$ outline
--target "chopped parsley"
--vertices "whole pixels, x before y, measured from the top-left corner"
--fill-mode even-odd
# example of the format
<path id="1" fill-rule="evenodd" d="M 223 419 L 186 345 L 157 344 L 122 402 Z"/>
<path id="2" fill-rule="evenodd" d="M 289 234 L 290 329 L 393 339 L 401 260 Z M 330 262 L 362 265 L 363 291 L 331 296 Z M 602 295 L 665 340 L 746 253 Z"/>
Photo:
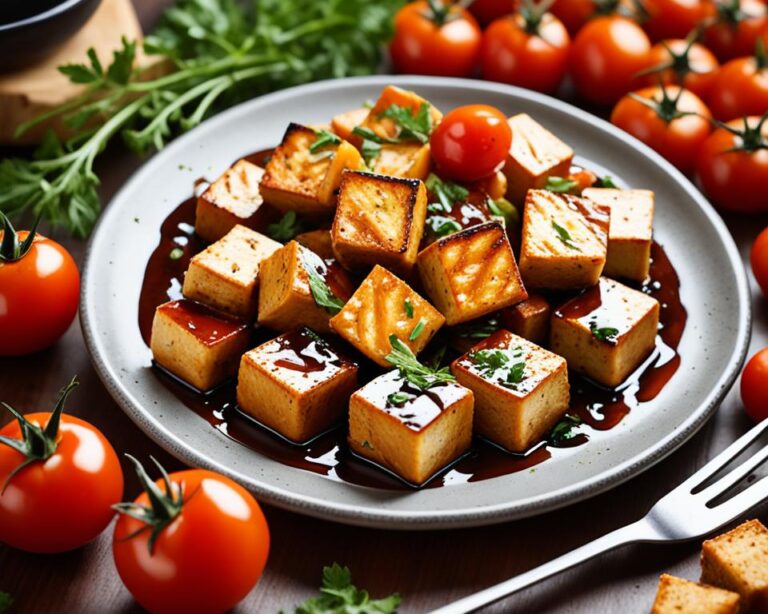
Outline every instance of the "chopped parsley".
<path id="1" fill-rule="evenodd" d="M 404 309 L 406 314 L 409 319 L 412 319 L 414 316 L 414 312 L 413 305 L 410 299 L 406 298 L 404 301 Z"/>
<path id="2" fill-rule="evenodd" d="M 619 334 L 619 329 L 612 327 L 598 327 L 595 322 L 590 322 L 590 330 L 593 336 L 600 341 L 615 345 L 617 341 L 617 337 Z"/>
<path id="3" fill-rule="evenodd" d="M 415 341 L 420 335 L 423 331 L 427 322 L 422 318 L 416 325 L 412 330 L 409 336 L 409 341 Z"/>
<path id="4" fill-rule="evenodd" d="M 314 142 L 310 145 L 309 150 L 313 154 L 326 147 L 333 145 L 337 145 L 341 143 L 341 140 L 339 136 L 325 129 L 315 130 L 316 137 Z"/>
<path id="5" fill-rule="evenodd" d="M 305 254 L 304 268 L 307 272 L 309 286 L 314 300 L 317 305 L 323 308 L 332 315 L 336 314 L 343 308 L 345 303 L 335 295 L 321 275 L 318 273 L 316 265 L 311 261 L 315 259 L 321 264 L 323 263 L 318 256 L 307 250 Z"/>
<path id="6" fill-rule="evenodd" d="M 373 161 L 381 154 L 381 147 L 383 143 L 398 143 L 398 139 L 393 139 L 382 137 L 371 130 L 360 126 L 356 126 L 352 133 L 362 138 L 362 142 L 360 150 L 366 164 L 370 169 Z"/>
<path id="7" fill-rule="evenodd" d="M 598 179 L 595 185 L 602 188 L 612 188 L 616 189 L 619 187 L 615 183 L 610 175 L 606 175 Z"/>
<path id="8" fill-rule="evenodd" d="M 464 228 L 455 220 L 448 217 L 437 215 L 432 215 L 427 218 L 426 222 L 431 232 L 438 237 L 443 237 L 460 231 Z"/>
<path id="9" fill-rule="evenodd" d="M 303 224 L 298 218 L 295 211 L 289 211 L 283 215 L 280 221 L 267 225 L 267 235 L 274 240 L 282 242 L 287 242 L 291 240 L 298 234 L 303 231 Z"/>
<path id="10" fill-rule="evenodd" d="M 572 439 L 576 436 L 574 429 L 582 424 L 581 418 L 575 415 L 570 414 L 566 414 L 553 428 L 549 435 L 548 442 L 555 446 L 561 445 L 565 442 Z"/>
<path id="11" fill-rule="evenodd" d="M 512 389 L 517 389 L 517 385 L 525 379 L 525 372 L 526 364 L 524 360 L 516 360 L 522 358 L 522 348 L 517 347 L 512 350 L 494 349 L 481 350 L 469 353 L 469 357 L 484 376 L 498 378 L 501 385 Z"/>
<path id="12" fill-rule="evenodd" d="M 456 381 L 447 366 L 436 370 L 421 363 L 406 344 L 393 334 L 389 338 L 392 351 L 385 357 L 386 361 L 399 369 L 401 376 L 420 390 L 425 390 L 436 385 Z"/>
<path id="13" fill-rule="evenodd" d="M 177 248 L 172 249 L 170 253 L 169 254 L 169 258 L 172 260 L 178 260 L 182 258 L 184 254 L 184 250 L 179 247 L 175 247 Z"/>
<path id="14" fill-rule="evenodd" d="M 396 392 L 388 395 L 387 400 L 388 404 L 396 406 L 401 405 L 414 398 L 415 398 L 415 395 L 409 393 L 403 392 Z"/>
<path id="15" fill-rule="evenodd" d="M 506 226 L 517 225 L 520 221 L 520 215 L 518 209 L 510 202 L 504 198 L 494 200 L 488 197 L 486 201 L 490 213 L 494 216 L 502 219 Z"/>
<path id="16" fill-rule="evenodd" d="M 573 243 L 573 240 L 568 230 L 560 225 L 556 222 L 553 219 L 551 223 L 557 233 L 560 240 L 563 244 L 572 249 L 578 251 L 582 251 L 579 247 Z"/>
<path id="17" fill-rule="evenodd" d="M 569 193 L 573 190 L 578 187 L 578 183 L 576 181 L 566 178 L 555 176 L 551 176 L 547 178 L 547 182 L 544 189 L 558 193 Z"/>
<path id="18" fill-rule="evenodd" d="M 437 198 L 438 202 L 428 204 L 429 211 L 435 213 L 443 212 L 447 213 L 451 212 L 455 203 L 465 201 L 469 195 L 469 190 L 458 184 L 451 182 L 442 180 L 431 172 L 425 183 L 428 190 L 432 194 Z"/>
<path id="19" fill-rule="evenodd" d="M 385 109 L 379 116 L 390 119 L 399 127 L 398 139 L 402 141 L 415 140 L 425 144 L 430 141 L 429 140 L 433 127 L 432 117 L 430 111 L 430 105 L 427 103 L 422 103 L 414 115 L 410 108 L 394 104 Z"/>

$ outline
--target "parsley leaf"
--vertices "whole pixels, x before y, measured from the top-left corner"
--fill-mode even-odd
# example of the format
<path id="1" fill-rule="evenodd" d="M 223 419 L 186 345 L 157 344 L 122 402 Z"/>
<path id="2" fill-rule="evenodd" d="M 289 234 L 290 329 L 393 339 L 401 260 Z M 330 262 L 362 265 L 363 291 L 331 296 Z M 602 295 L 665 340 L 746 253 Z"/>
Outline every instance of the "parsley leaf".
<path id="1" fill-rule="evenodd" d="M 383 143 L 398 143 L 397 139 L 392 139 L 380 136 L 368 128 L 357 126 L 351 131 L 356 135 L 362 138 L 362 142 L 360 150 L 366 164 L 370 169 L 373 161 L 381 154 L 381 147 Z"/>
<path id="2" fill-rule="evenodd" d="M 605 175 L 596 182 L 596 187 L 608 188 L 612 188 L 616 189 L 619 187 L 615 183 L 610 175 Z"/>
<path id="3" fill-rule="evenodd" d="M 308 281 L 311 293 L 316 304 L 324 309 L 332 315 L 336 315 L 344 306 L 345 302 L 336 296 L 317 269 L 323 270 L 325 266 L 321 259 L 313 252 L 307 249 L 304 253 L 304 267 L 308 275 Z"/>
<path id="4" fill-rule="evenodd" d="M 582 420 L 578 415 L 566 414 L 553 428 L 548 438 L 548 442 L 555 446 L 561 445 L 565 442 L 575 437 L 577 433 L 573 432 L 575 428 L 582 424 Z"/>
<path id="5" fill-rule="evenodd" d="M 500 378 L 499 383 L 503 386 L 513 389 L 517 389 L 517 385 L 525 379 L 525 370 L 526 364 L 524 360 L 511 361 L 515 359 L 520 359 L 522 355 L 522 348 L 518 347 L 513 349 L 487 349 L 471 352 L 469 357 L 478 367 L 482 375 L 489 377 Z"/>
<path id="6" fill-rule="evenodd" d="M 450 213 L 453 209 L 454 203 L 465 201 L 469 195 L 469 190 L 458 184 L 451 182 L 442 180 L 431 172 L 426 181 L 425 184 L 430 193 L 438 199 L 438 203 L 430 203 L 430 211 Z"/>
<path id="7" fill-rule="evenodd" d="M 295 211 L 289 211 L 282 216 L 280 220 L 267 226 L 267 235 L 275 241 L 286 242 L 290 241 L 298 234 L 303 231 L 303 224 L 298 218 Z"/>
<path id="8" fill-rule="evenodd" d="M 0 591 L 0 614 L 10 611 L 10 609 L 14 601 L 10 594 Z"/>
<path id="9" fill-rule="evenodd" d="M 430 111 L 430 105 L 426 103 L 422 103 L 416 113 L 413 113 L 411 108 L 401 106 L 396 104 L 392 104 L 381 113 L 379 117 L 385 117 L 391 119 L 400 129 L 398 136 L 399 141 L 416 140 L 425 144 L 429 141 L 433 126 L 432 117 Z"/>
<path id="10" fill-rule="evenodd" d="M 405 392 L 396 392 L 388 395 L 387 400 L 388 404 L 397 406 L 403 404 L 412 399 L 416 396 Z"/>
<path id="11" fill-rule="evenodd" d="M 309 149 L 310 153 L 315 153 L 325 147 L 332 145 L 337 145 L 341 143 L 341 140 L 339 136 L 327 130 L 321 129 L 323 130 L 315 130 L 316 140 L 310 145 Z"/>
<path id="12" fill-rule="evenodd" d="M 547 177 L 547 182 L 544 189 L 558 193 L 569 193 L 579 185 L 576 181 L 561 177 L 553 176 Z"/>
<path id="13" fill-rule="evenodd" d="M 394 334 L 389 337 L 392 350 L 384 359 L 399 369 L 402 377 L 422 391 L 439 384 L 455 381 L 455 377 L 451 374 L 449 367 L 434 369 L 420 363 L 409 347 Z"/>
<path id="14" fill-rule="evenodd" d="M 554 220 L 550 223 L 557 233 L 560 241 L 568 247 L 572 249 L 578 251 L 582 251 L 579 247 L 573 243 L 573 240 L 568 230 L 558 224 Z"/>
<path id="15" fill-rule="evenodd" d="M 426 325 L 426 322 L 422 317 L 413 329 L 409 336 L 409 341 L 415 341 L 419 337 Z"/>
<path id="16" fill-rule="evenodd" d="M 593 336 L 594 337 L 599 340 L 615 346 L 620 331 L 616 328 L 612 327 L 598 327 L 595 322 L 590 322 L 590 330 Z"/>
<path id="17" fill-rule="evenodd" d="M 452 218 L 438 215 L 432 215 L 427 218 L 426 222 L 431 232 L 438 237 L 442 237 L 462 230 L 464 228 L 457 221 Z"/>
<path id="18" fill-rule="evenodd" d="M 408 318 L 411 319 L 414 317 L 414 312 L 413 305 L 410 299 L 406 298 L 404 301 L 404 309 Z"/>

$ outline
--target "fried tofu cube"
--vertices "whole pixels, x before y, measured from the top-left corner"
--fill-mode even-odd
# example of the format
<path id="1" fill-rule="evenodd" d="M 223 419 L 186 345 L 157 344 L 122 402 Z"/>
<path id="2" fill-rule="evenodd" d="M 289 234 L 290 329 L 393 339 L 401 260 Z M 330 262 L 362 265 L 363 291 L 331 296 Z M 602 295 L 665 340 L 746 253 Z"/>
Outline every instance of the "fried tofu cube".
<path id="1" fill-rule="evenodd" d="M 368 108 L 359 108 L 336 115 L 332 120 L 331 125 L 333 132 L 343 139 L 350 142 L 354 142 L 355 137 L 353 133 L 354 128 L 360 126 L 367 117 L 369 113 Z"/>
<path id="2" fill-rule="evenodd" d="M 371 162 L 371 170 L 377 174 L 390 176 L 425 180 L 429 174 L 431 165 L 431 152 L 429 144 L 411 143 L 399 143 L 397 144 L 383 144 L 378 154 Z"/>
<path id="3" fill-rule="evenodd" d="M 357 387 L 357 365 L 341 354 L 330 344 L 306 327 L 282 335 L 255 348 L 243 355 L 238 373 L 237 400 L 239 408 L 259 422 L 293 442 L 304 443 L 323 433 L 341 420 L 347 410 L 350 397 Z"/>
<path id="4" fill-rule="evenodd" d="M 610 225 L 608 239 L 607 258 L 604 271 L 605 276 L 628 279 L 642 282 L 649 276 L 654 206 L 654 192 L 647 190 L 625 190 L 602 188 L 590 188 L 583 191 L 583 197 L 610 209 Z"/>
<path id="5" fill-rule="evenodd" d="M 566 177 L 569 173 L 574 153 L 571 148 L 526 114 L 520 114 L 509 118 L 508 123 L 512 132 L 512 144 L 503 170 L 508 180 L 507 196 L 515 204 L 522 203 L 529 189 L 541 189 L 546 185 L 548 177 L 553 176 Z"/>
<path id="6" fill-rule="evenodd" d="M 251 318 L 256 314 L 257 304 L 258 275 L 261 263 L 283 245 L 266 236 L 240 225 L 236 225 L 229 233 L 192 258 L 184 279 L 183 292 L 185 297 L 195 300 L 226 313 L 243 318 Z"/>
<path id="7" fill-rule="evenodd" d="M 259 275 L 260 281 L 258 320 L 260 325 L 280 331 L 286 331 L 303 325 L 321 333 L 330 332 L 329 321 L 331 314 L 327 309 L 317 304 L 310 286 L 310 273 L 326 285 L 334 295 L 342 301 L 346 302 L 352 294 L 353 285 L 346 272 L 335 262 L 326 262 L 310 250 L 302 246 L 296 241 L 291 241 L 262 262 Z"/>
<path id="8" fill-rule="evenodd" d="M 390 366 L 385 357 L 392 351 L 389 339 L 390 335 L 395 335 L 416 354 L 424 348 L 446 320 L 435 308 L 400 279 L 383 267 L 376 265 L 338 314 L 330 320 L 331 329 L 373 361 L 382 366 Z"/>
<path id="9" fill-rule="evenodd" d="M 589 377 L 604 386 L 615 387 L 622 383 L 643 361 L 654 350 L 659 320 L 660 306 L 657 300 L 640 291 L 635 290 L 608 278 L 601 278 L 599 283 L 556 309 L 552 316 L 550 326 L 550 349 L 566 359 L 570 368 Z"/>
<path id="10" fill-rule="evenodd" d="M 701 582 L 739 593 L 742 599 L 742 611 L 746 612 L 763 613 L 768 611 L 768 530 L 759 520 L 750 520 L 724 534 L 704 542 L 702 546 L 701 561 L 702 573 Z"/>
<path id="11" fill-rule="evenodd" d="M 330 230 L 326 229 L 319 229 L 302 233 L 296 235 L 295 240 L 302 245 L 312 251 L 323 259 L 326 260 L 335 258 L 332 247 Z"/>
<path id="12" fill-rule="evenodd" d="M 740 598 L 737 593 L 693 582 L 662 573 L 656 597 L 650 614 L 738 614 L 740 610 Z"/>
<path id="13" fill-rule="evenodd" d="M 545 345 L 549 337 L 549 327 L 551 312 L 550 302 L 543 296 L 539 294 L 530 294 L 528 299 L 504 310 L 500 314 L 501 325 L 515 334 L 539 345 Z"/>
<path id="14" fill-rule="evenodd" d="M 415 264 L 424 229 L 427 200 L 425 186 L 421 181 L 382 176 L 364 172 L 346 172 L 343 177 L 340 188 L 336 213 L 331 231 L 333 250 L 340 263 L 348 269 L 365 269 L 378 263 L 402 275 L 408 275 Z"/>
<path id="15" fill-rule="evenodd" d="M 315 131 L 311 128 L 292 123 L 288 128 L 281 143 L 275 150 L 266 167 L 264 176 L 261 183 L 261 193 L 267 203 L 283 211 L 295 211 L 307 214 L 328 214 L 333 212 L 335 204 L 335 194 L 341 181 L 342 174 L 345 169 L 356 169 L 365 167 L 360 153 L 354 146 L 343 140 L 337 144 L 330 144 L 315 152 L 310 149 L 318 137 Z"/>
<path id="16" fill-rule="evenodd" d="M 396 369 L 376 378 L 353 394 L 350 400 L 348 443 L 353 452 L 390 470 L 413 485 L 421 485 L 440 470 L 460 457 L 470 448 L 472 437 L 473 395 L 470 390 L 451 382 L 430 387 L 428 395 L 407 382 Z"/>
<path id="17" fill-rule="evenodd" d="M 247 323 L 230 319 L 198 303 L 186 300 L 175 300 L 156 307 L 151 334 L 151 350 L 156 363 L 199 391 L 207 391 L 235 376 L 240 358 L 247 349 L 250 338 L 250 328 Z"/>
<path id="18" fill-rule="evenodd" d="M 506 232 L 501 223 L 494 221 L 472 227 L 437 240 L 418 254 L 418 271 L 423 285 L 429 297 L 445 318 L 449 326 L 472 320 L 522 301 L 527 297 Z"/>
<path id="19" fill-rule="evenodd" d="M 513 452 L 522 453 L 546 437 L 553 427 L 568 410 L 570 397 L 567 364 L 563 358 L 506 330 L 499 330 L 452 363 L 451 369 L 458 382 L 473 391 L 475 396 L 475 432 Z"/>
<path id="20" fill-rule="evenodd" d="M 527 288 L 570 289 L 592 286 L 597 283 L 605 265 L 607 253 L 607 238 L 610 214 L 608 209 L 577 197 L 544 190 L 531 190 L 526 198 L 524 210 L 520 254 L 520 271 Z"/>
<path id="21" fill-rule="evenodd" d="M 426 100 L 415 93 L 395 86 L 390 85 L 385 87 L 382 91 L 379 98 L 369 112 L 367 116 L 361 124 L 361 127 L 371 130 L 380 137 L 389 138 L 397 137 L 401 130 L 400 126 L 390 118 L 383 115 L 394 105 L 410 110 L 412 115 L 416 115 L 423 105 L 427 104 L 433 128 L 442 120 L 442 113 Z"/>

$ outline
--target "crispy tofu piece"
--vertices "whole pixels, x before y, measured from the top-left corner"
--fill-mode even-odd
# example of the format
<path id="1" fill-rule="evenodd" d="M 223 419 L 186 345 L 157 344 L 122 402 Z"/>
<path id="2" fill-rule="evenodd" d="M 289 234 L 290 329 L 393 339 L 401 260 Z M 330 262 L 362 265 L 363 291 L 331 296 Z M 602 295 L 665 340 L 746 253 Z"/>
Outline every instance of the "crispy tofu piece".
<path id="1" fill-rule="evenodd" d="M 590 188 L 583 191 L 583 197 L 610 209 L 610 227 L 608 237 L 608 248 L 604 274 L 611 277 L 625 278 L 641 282 L 649 276 L 654 206 L 654 192 L 647 190 L 625 190 L 602 188 Z"/>
<path id="2" fill-rule="evenodd" d="M 539 294 L 530 294 L 527 300 L 503 310 L 500 314 L 501 325 L 515 334 L 539 345 L 545 345 L 549 337 L 549 327 L 551 312 L 550 302 L 543 296 Z"/>
<path id="3" fill-rule="evenodd" d="M 394 334 L 416 354 L 422 350 L 446 320 L 435 308 L 400 279 L 383 267 L 376 265 L 338 314 L 330 320 L 331 329 L 380 366 L 390 366 L 385 358 L 391 351 L 389 337 Z"/>
<path id="4" fill-rule="evenodd" d="M 693 582 L 662 573 L 656 597 L 650 614 L 740 614 L 740 598 L 737 593 Z"/>
<path id="5" fill-rule="evenodd" d="M 335 203 L 335 194 L 341 181 L 342 174 L 345 169 L 356 169 L 365 167 L 363 160 L 357 149 L 349 143 L 342 140 L 340 144 L 329 145 L 314 153 L 309 150 L 317 137 L 315 131 L 311 128 L 292 123 L 288 128 L 280 145 L 275 150 L 266 167 L 264 176 L 261 183 L 261 193 L 267 203 L 283 211 L 293 210 L 304 214 L 328 214 L 333 212 Z"/>
<path id="6" fill-rule="evenodd" d="M 418 180 L 387 177 L 364 172 L 346 172 L 343 177 L 340 188 L 336 213 L 331 231 L 333 250 L 340 263 L 349 269 L 366 269 L 378 263 L 403 275 L 409 274 L 415 264 L 420 242 L 423 236 L 427 202 L 425 185 Z"/>
<path id="7" fill-rule="evenodd" d="M 151 346 L 154 362 L 200 391 L 207 391 L 235 376 L 241 355 L 247 350 L 250 338 L 250 328 L 247 323 L 229 319 L 197 303 L 185 299 L 164 303 L 156 308 L 151 334 Z"/>
<path id="8" fill-rule="evenodd" d="M 302 444 L 322 433 L 341 420 L 347 409 L 350 397 L 357 387 L 357 365 L 341 354 L 332 346 L 306 327 L 282 335 L 255 348 L 243 355 L 238 373 L 237 402 L 240 409 L 258 421 L 292 441 Z"/>
<path id="9" fill-rule="evenodd" d="M 577 197 L 544 190 L 533 190 L 528 193 L 524 209 L 520 255 L 520 271 L 527 288 L 570 289 L 592 286 L 597 283 L 605 265 L 607 253 L 607 238 L 610 214 L 607 208 Z"/>
<path id="10" fill-rule="evenodd" d="M 401 129 L 392 119 L 381 116 L 390 106 L 395 105 L 409 109 L 414 116 L 423 104 L 428 104 L 433 126 L 437 125 L 442 120 L 442 113 L 426 100 L 415 93 L 389 84 L 382 91 L 379 98 L 369 112 L 367 116 L 361 124 L 361 127 L 369 129 L 381 137 L 390 138 L 397 137 Z"/>
<path id="11" fill-rule="evenodd" d="M 523 285 L 505 229 L 499 222 L 494 221 L 466 229 L 438 240 L 420 252 L 418 258 L 418 271 L 425 290 L 437 308 L 446 318 L 446 324 L 453 325 L 474 319 L 527 299 L 527 293 Z"/>
<path id="12" fill-rule="evenodd" d="M 403 379 L 397 369 L 376 378 L 354 393 L 350 400 L 348 441 L 351 449 L 357 454 L 389 469 L 413 485 L 422 484 L 444 467 L 464 454 L 470 447 L 472 436 L 473 395 L 471 391 L 454 383 L 448 383 L 431 387 L 427 395 Z M 397 404 L 391 395 L 399 393 L 405 395 L 406 401 Z"/>
<path id="13" fill-rule="evenodd" d="M 512 131 L 512 144 L 503 170 L 508 180 L 507 197 L 515 204 L 522 203 L 529 189 L 541 189 L 546 185 L 548 177 L 553 176 L 566 177 L 569 173 L 574 153 L 571 148 L 526 114 L 520 114 L 509 118 L 508 123 Z"/>
<path id="14" fill-rule="evenodd" d="M 425 180 L 429 174 L 431 165 L 431 152 L 429 144 L 413 143 L 401 143 L 397 144 L 383 144 L 377 157 L 372 160 L 372 171 L 378 174 L 396 177 L 418 179 Z"/>
<path id="15" fill-rule="evenodd" d="M 368 115 L 370 111 L 366 108 L 358 108 L 335 116 L 332 120 L 331 125 L 333 132 L 343 139 L 350 142 L 354 142 L 355 137 L 353 133 L 354 128 L 361 125 Z"/>
<path id="16" fill-rule="evenodd" d="M 451 363 L 451 369 L 458 382 L 475 393 L 475 432 L 513 452 L 522 453 L 546 437 L 552 428 L 568 410 L 570 397 L 567 364 L 563 358 L 506 330 L 500 330 Z M 483 360 L 482 356 L 492 356 L 496 359 L 490 363 Z"/>
<path id="17" fill-rule="evenodd" d="M 352 293 L 353 285 L 346 272 L 335 262 L 326 262 L 310 250 L 302 246 L 296 241 L 291 241 L 263 261 L 259 272 L 260 284 L 258 314 L 258 321 L 260 325 L 280 331 L 287 331 L 304 325 L 322 333 L 330 332 L 329 321 L 331 313 L 316 303 L 309 282 L 310 276 L 309 271 L 313 271 L 329 288 L 337 298 L 347 302 Z"/>
<path id="18" fill-rule="evenodd" d="M 724 534 L 704 542 L 702 546 L 701 561 L 702 573 L 701 582 L 739 593 L 742 599 L 742 612 L 764 613 L 768 611 L 768 530 L 759 520 L 750 520 Z"/>
<path id="19" fill-rule="evenodd" d="M 251 318 L 256 314 L 257 302 L 258 276 L 260 265 L 268 257 L 283 246 L 266 236 L 240 225 L 236 225 L 229 233 L 192 258 L 184 279 L 183 292 L 185 297 L 195 300 L 226 313 L 243 318 Z"/>
<path id="20" fill-rule="evenodd" d="M 335 258 L 332 247 L 330 230 L 326 229 L 320 229 L 297 234 L 295 240 L 318 255 L 325 260 L 331 259 Z"/>
<path id="21" fill-rule="evenodd" d="M 552 315 L 550 327 L 550 349 L 566 359 L 570 368 L 608 387 L 615 387 L 622 383 L 642 362 L 653 350 L 658 327 L 660 308 L 658 301 L 644 293 L 633 289 L 607 278 L 601 278 L 598 284 L 559 307 Z"/>

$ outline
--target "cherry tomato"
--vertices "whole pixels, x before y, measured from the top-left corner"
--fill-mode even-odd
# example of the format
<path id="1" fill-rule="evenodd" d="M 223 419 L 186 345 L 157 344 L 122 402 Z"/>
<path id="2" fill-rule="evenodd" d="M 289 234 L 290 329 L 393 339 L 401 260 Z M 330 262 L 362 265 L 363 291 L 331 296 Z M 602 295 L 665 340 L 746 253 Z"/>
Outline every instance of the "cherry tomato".
<path id="1" fill-rule="evenodd" d="M 757 40 L 768 32 L 768 15 L 765 4 L 760 0 L 719 0 L 715 2 L 717 17 L 717 22 L 704 29 L 703 42 L 722 62 L 737 57 L 752 55 L 755 50 Z"/>
<path id="2" fill-rule="evenodd" d="M 483 28 L 492 22 L 504 16 L 512 14 L 518 8 L 519 0 L 475 0 L 469 5 L 468 9 Z"/>
<path id="3" fill-rule="evenodd" d="M 768 211 L 768 199 L 765 188 L 768 183 L 768 127 L 765 120 L 757 117 L 752 117 L 745 120 L 733 120 L 727 124 L 728 130 L 719 127 L 704 141 L 699 154 L 696 167 L 697 178 L 704 192 L 716 206 L 731 210 L 746 212 Z"/>
<path id="4" fill-rule="evenodd" d="M 422 0 L 405 5 L 395 16 L 395 35 L 389 47 L 396 72 L 404 73 L 462 77 L 470 75 L 477 61 L 481 43 L 481 31 L 475 19 L 469 12 L 457 5 L 443 5 L 436 2 L 437 11 L 433 10 L 428 2 Z"/>
<path id="5" fill-rule="evenodd" d="M 519 13 L 493 22 L 484 33 L 481 58 L 483 76 L 487 79 L 511 84 L 551 94 L 557 90 L 567 69 L 568 55 L 570 40 L 567 30 L 557 18 L 550 14 L 536 15 L 529 19 Z"/>
<path id="6" fill-rule="evenodd" d="M 228 611 L 247 595 L 257 582 L 266 564 L 270 543 L 268 526 L 259 505 L 246 490 L 228 478 L 206 470 L 187 470 L 168 475 L 163 471 L 164 479 L 152 482 L 137 461 L 133 460 L 145 491 L 131 504 L 120 504 L 121 514 L 114 531 L 113 552 L 116 567 L 126 587 L 142 606 L 154 614 L 174 613 L 203 614 Z M 152 504 L 148 495 L 150 491 L 164 503 Z M 130 516 L 131 512 L 145 517 L 146 521 Z"/>
<path id="7" fill-rule="evenodd" d="M 571 35 L 575 35 L 598 10 L 593 0 L 556 0 L 550 10 L 564 25 Z"/>
<path id="8" fill-rule="evenodd" d="M 747 363 L 741 375 L 740 390 L 743 404 L 748 415 L 756 422 L 764 420 L 768 415 L 768 347 L 754 354 Z"/>
<path id="9" fill-rule="evenodd" d="M 732 60 L 723 65 L 713 82 L 709 100 L 709 106 L 715 118 L 722 121 L 727 121 L 749 115 L 761 115 L 768 110 L 768 67 L 763 64 L 764 60 L 757 57 L 746 57 Z"/>
<path id="10" fill-rule="evenodd" d="M 10 445 L 0 445 L 0 490 L 4 484 L 6 489 L 0 495 L 0 542 L 29 552 L 54 553 L 75 549 L 93 540 L 104 530 L 114 516 L 111 506 L 121 500 L 123 489 L 123 474 L 115 451 L 100 431 L 87 422 L 73 416 L 61 415 L 66 398 L 77 384 L 75 380 L 62 392 L 53 413 L 28 413 L 23 419 L 30 425 L 27 440 L 30 452 L 26 454 Z M 0 429 L 0 436 L 23 442 L 22 431 L 17 420 Z"/>
<path id="11" fill-rule="evenodd" d="M 506 118 L 499 110 L 487 105 L 469 105 L 454 109 L 445 115 L 433 133 L 430 140 L 432 156 L 440 173 L 446 177 L 461 181 L 476 181 L 489 176 L 501 167 L 505 161 L 511 145 L 512 134 Z"/>
<path id="12" fill-rule="evenodd" d="M 638 81 L 635 75 L 647 66 L 647 56 L 651 47 L 649 39 L 643 30 L 634 22 L 622 16 L 596 17 L 581 29 L 573 42 L 570 60 L 570 71 L 578 94 L 586 100 L 595 104 L 606 105 L 615 103 L 618 99 L 637 85 Z"/>
<path id="13" fill-rule="evenodd" d="M 50 346 L 67 331 L 76 314 L 79 296 L 79 274 L 76 264 L 68 252 L 59 244 L 38 234 L 34 235 L 33 241 L 26 251 L 21 249 L 29 234 L 24 231 L 17 233 L 0 212 L 0 242 L 6 233 L 15 235 L 14 246 L 6 254 L 0 247 L 0 332 L 0 356 L 16 356 L 40 351 Z"/>
<path id="14" fill-rule="evenodd" d="M 652 86 L 660 83 L 682 85 L 701 98 L 707 100 L 719 68 L 719 63 L 714 55 L 704 46 L 689 40 L 677 39 L 663 41 L 653 46 L 648 55 L 647 60 L 648 68 L 644 69 L 645 75 L 642 80 L 644 86 Z"/>
<path id="15" fill-rule="evenodd" d="M 758 236 L 753 244 L 750 256 L 751 266 L 754 276 L 764 295 L 768 298 L 768 228 L 765 228 Z"/>
<path id="16" fill-rule="evenodd" d="M 654 42 L 670 38 L 685 38 L 705 19 L 713 16 L 716 11 L 714 4 L 709 0 L 643 0 L 643 6 L 647 14 L 643 27 Z"/>

